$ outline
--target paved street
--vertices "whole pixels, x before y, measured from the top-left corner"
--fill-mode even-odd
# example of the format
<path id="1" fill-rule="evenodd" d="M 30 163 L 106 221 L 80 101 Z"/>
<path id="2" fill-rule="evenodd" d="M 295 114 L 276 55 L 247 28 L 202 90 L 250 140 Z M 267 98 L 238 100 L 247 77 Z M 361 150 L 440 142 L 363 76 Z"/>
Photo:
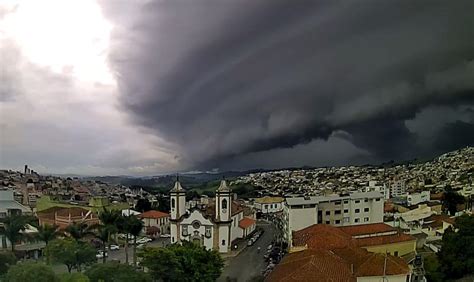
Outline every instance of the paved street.
<path id="1" fill-rule="evenodd" d="M 217 281 L 225 281 L 230 278 L 231 281 L 245 282 L 254 277 L 260 275 L 262 270 L 266 267 L 266 264 L 263 257 L 268 246 L 274 238 L 275 232 L 276 231 L 274 226 L 268 223 L 260 223 L 256 226 L 263 228 L 265 232 L 255 243 L 253 246 L 250 246 L 243 250 L 240 254 L 226 262 L 227 266 L 225 267 L 221 276 Z M 256 250 L 259 246 L 261 249 L 260 253 Z"/>
<path id="2" fill-rule="evenodd" d="M 122 246 L 119 250 L 113 251 L 108 251 L 108 256 L 107 261 L 117 260 L 124 264 L 125 260 L 125 250 Z M 150 242 L 145 245 L 148 247 L 162 247 L 169 244 L 171 239 L 167 238 L 159 238 L 154 241 Z M 128 249 L 129 257 L 129 263 L 133 263 L 133 245 L 129 245 L 129 251 Z M 139 251 L 139 249 L 137 249 L 137 254 Z M 102 262 L 101 258 L 99 261 Z"/>

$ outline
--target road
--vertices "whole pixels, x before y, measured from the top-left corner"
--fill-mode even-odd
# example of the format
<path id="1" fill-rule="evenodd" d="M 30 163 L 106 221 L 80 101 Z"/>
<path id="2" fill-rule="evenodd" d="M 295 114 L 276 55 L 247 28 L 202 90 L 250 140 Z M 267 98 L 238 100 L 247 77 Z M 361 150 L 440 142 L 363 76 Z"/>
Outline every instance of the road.
<path id="1" fill-rule="evenodd" d="M 122 263 L 126 262 L 125 261 L 125 251 L 123 247 L 122 246 L 119 250 L 113 251 L 108 251 L 108 256 L 107 261 L 111 261 L 114 260 L 119 261 Z M 150 242 L 145 245 L 148 247 L 162 247 L 171 243 L 169 238 L 159 238 L 154 241 Z M 129 263 L 133 263 L 133 245 L 129 245 L 128 253 L 129 255 Z M 99 262 L 103 261 L 100 258 Z M 137 254 L 139 251 L 139 249 L 137 249 Z"/>
<path id="2" fill-rule="evenodd" d="M 255 243 L 253 246 L 249 246 L 234 258 L 230 258 L 228 264 L 224 269 L 222 274 L 218 281 L 232 281 L 245 282 L 256 276 L 261 275 L 261 271 L 266 267 L 266 264 L 263 257 L 268 246 L 274 238 L 276 230 L 274 226 L 268 223 L 260 223 L 256 226 L 263 228 L 265 232 Z M 260 246 L 261 251 L 256 250 Z"/>

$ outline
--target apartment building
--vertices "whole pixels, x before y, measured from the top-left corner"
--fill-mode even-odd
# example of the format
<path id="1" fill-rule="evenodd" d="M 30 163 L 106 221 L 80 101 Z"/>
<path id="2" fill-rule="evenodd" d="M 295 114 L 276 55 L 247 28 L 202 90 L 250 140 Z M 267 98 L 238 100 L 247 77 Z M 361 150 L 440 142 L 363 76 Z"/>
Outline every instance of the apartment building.
<path id="1" fill-rule="evenodd" d="M 390 193 L 391 197 L 400 197 L 405 195 L 406 193 L 406 182 L 402 180 L 396 180 L 390 183 Z"/>
<path id="2" fill-rule="evenodd" d="M 383 222 L 384 195 L 376 190 L 371 192 L 355 192 L 337 195 L 305 197 L 300 197 L 286 198 L 283 217 L 285 225 L 284 230 L 285 238 L 291 243 L 291 235 L 293 231 L 297 231 L 315 224 L 326 224 L 336 226 L 347 226 L 363 224 L 378 223 Z"/>

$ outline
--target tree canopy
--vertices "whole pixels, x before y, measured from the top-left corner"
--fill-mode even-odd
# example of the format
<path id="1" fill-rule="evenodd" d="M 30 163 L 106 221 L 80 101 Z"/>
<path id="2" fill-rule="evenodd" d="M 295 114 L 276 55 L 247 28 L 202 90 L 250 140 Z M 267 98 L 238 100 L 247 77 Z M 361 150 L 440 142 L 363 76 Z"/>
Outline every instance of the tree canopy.
<path id="1" fill-rule="evenodd" d="M 50 242 L 47 248 L 48 255 L 52 258 L 52 260 L 63 264 L 67 266 L 69 273 L 74 268 L 80 270 L 81 266 L 91 264 L 96 262 L 96 252 L 94 248 L 87 243 L 83 242 L 79 242 L 72 239 L 65 239 L 63 240 L 54 240 Z"/>
<path id="2" fill-rule="evenodd" d="M 104 282 L 127 281 L 146 282 L 151 281 L 151 277 L 146 273 L 139 271 L 135 270 L 132 266 L 126 264 L 122 264 L 115 262 L 109 262 L 105 263 L 95 264 L 84 273 L 87 275 L 91 282 Z"/>
<path id="3" fill-rule="evenodd" d="M 0 252 L 0 276 L 2 276 L 7 273 L 8 270 L 10 266 L 14 265 L 16 262 L 16 258 L 13 253 L 9 252 Z"/>
<path id="4" fill-rule="evenodd" d="M 454 216 L 457 211 L 457 206 L 464 203 L 465 201 L 464 197 L 451 189 L 451 188 L 448 187 L 444 193 L 443 200 L 443 208 L 452 216 Z"/>
<path id="5" fill-rule="evenodd" d="M 139 255 L 143 258 L 141 264 L 149 269 L 150 273 L 154 279 L 165 281 L 215 281 L 221 274 L 224 262 L 217 251 L 209 251 L 204 248 L 188 242 L 184 242 L 183 245 L 174 244 L 167 248 L 160 248 L 146 249 Z"/>
<path id="6" fill-rule="evenodd" d="M 444 273 L 446 277 L 453 278 L 458 278 L 468 274 L 474 274 L 474 217 L 472 216 L 463 215 L 463 216 L 457 218 L 454 227 L 454 231 L 452 228 L 448 228 L 443 235 L 442 244 L 442 248 L 438 254 L 438 258 L 440 265 L 440 270 Z"/>
<path id="7" fill-rule="evenodd" d="M 23 282 L 27 281 L 44 282 L 58 282 L 60 281 L 54 272 L 51 267 L 41 263 L 27 262 L 29 263 L 25 263 L 17 264 L 11 267 L 10 267 L 4 281 L 11 282 Z"/>

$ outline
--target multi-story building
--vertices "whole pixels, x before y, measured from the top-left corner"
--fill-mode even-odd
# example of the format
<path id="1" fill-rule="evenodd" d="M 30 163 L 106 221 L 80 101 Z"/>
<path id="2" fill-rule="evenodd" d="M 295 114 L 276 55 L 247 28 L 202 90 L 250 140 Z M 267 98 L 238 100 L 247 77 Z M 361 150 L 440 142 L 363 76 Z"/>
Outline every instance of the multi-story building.
<path id="1" fill-rule="evenodd" d="M 284 219 L 286 226 L 284 226 L 284 234 L 286 241 L 291 242 L 291 235 L 293 231 L 297 231 L 315 224 L 328 224 L 336 226 L 345 226 L 383 222 L 383 218 L 384 196 L 380 192 L 375 191 L 371 192 L 356 192 L 337 195 L 306 197 L 285 198 Z"/>
<path id="2" fill-rule="evenodd" d="M 151 210 L 143 213 L 139 216 L 142 220 L 144 224 L 145 233 L 148 235 L 157 236 L 163 234 L 170 234 L 170 222 L 169 224 L 170 214 L 155 210 Z"/>
<path id="3" fill-rule="evenodd" d="M 365 192 L 369 192 L 376 191 L 382 193 L 382 195 L 385 197 L 383 198 L 388 200 L 390 197 L 390 191 L 389 186 L 388 186 L 385 184 L 381 184 L 377 181 L 370 181 L 369 180 L 368 185 L 365 189 Z"/>
<path id="4" fill-rule="evenodd" d="M 280 197 L 272 197 L 266 196 L 264 197 L 255 199 L 255 207 L 257 211 L 262 213 L 263 214 L 268 214 L 277 213 L 283 211 L 284 203 L 284 198 Z"/>
<path id="5" fill-rule="evenodd" d="M 400 197 L 405 195 L 406 193 L 406 182 L 402 180 L 395 180 L 390 183 L 390 193 L 391 197 Z"/>

